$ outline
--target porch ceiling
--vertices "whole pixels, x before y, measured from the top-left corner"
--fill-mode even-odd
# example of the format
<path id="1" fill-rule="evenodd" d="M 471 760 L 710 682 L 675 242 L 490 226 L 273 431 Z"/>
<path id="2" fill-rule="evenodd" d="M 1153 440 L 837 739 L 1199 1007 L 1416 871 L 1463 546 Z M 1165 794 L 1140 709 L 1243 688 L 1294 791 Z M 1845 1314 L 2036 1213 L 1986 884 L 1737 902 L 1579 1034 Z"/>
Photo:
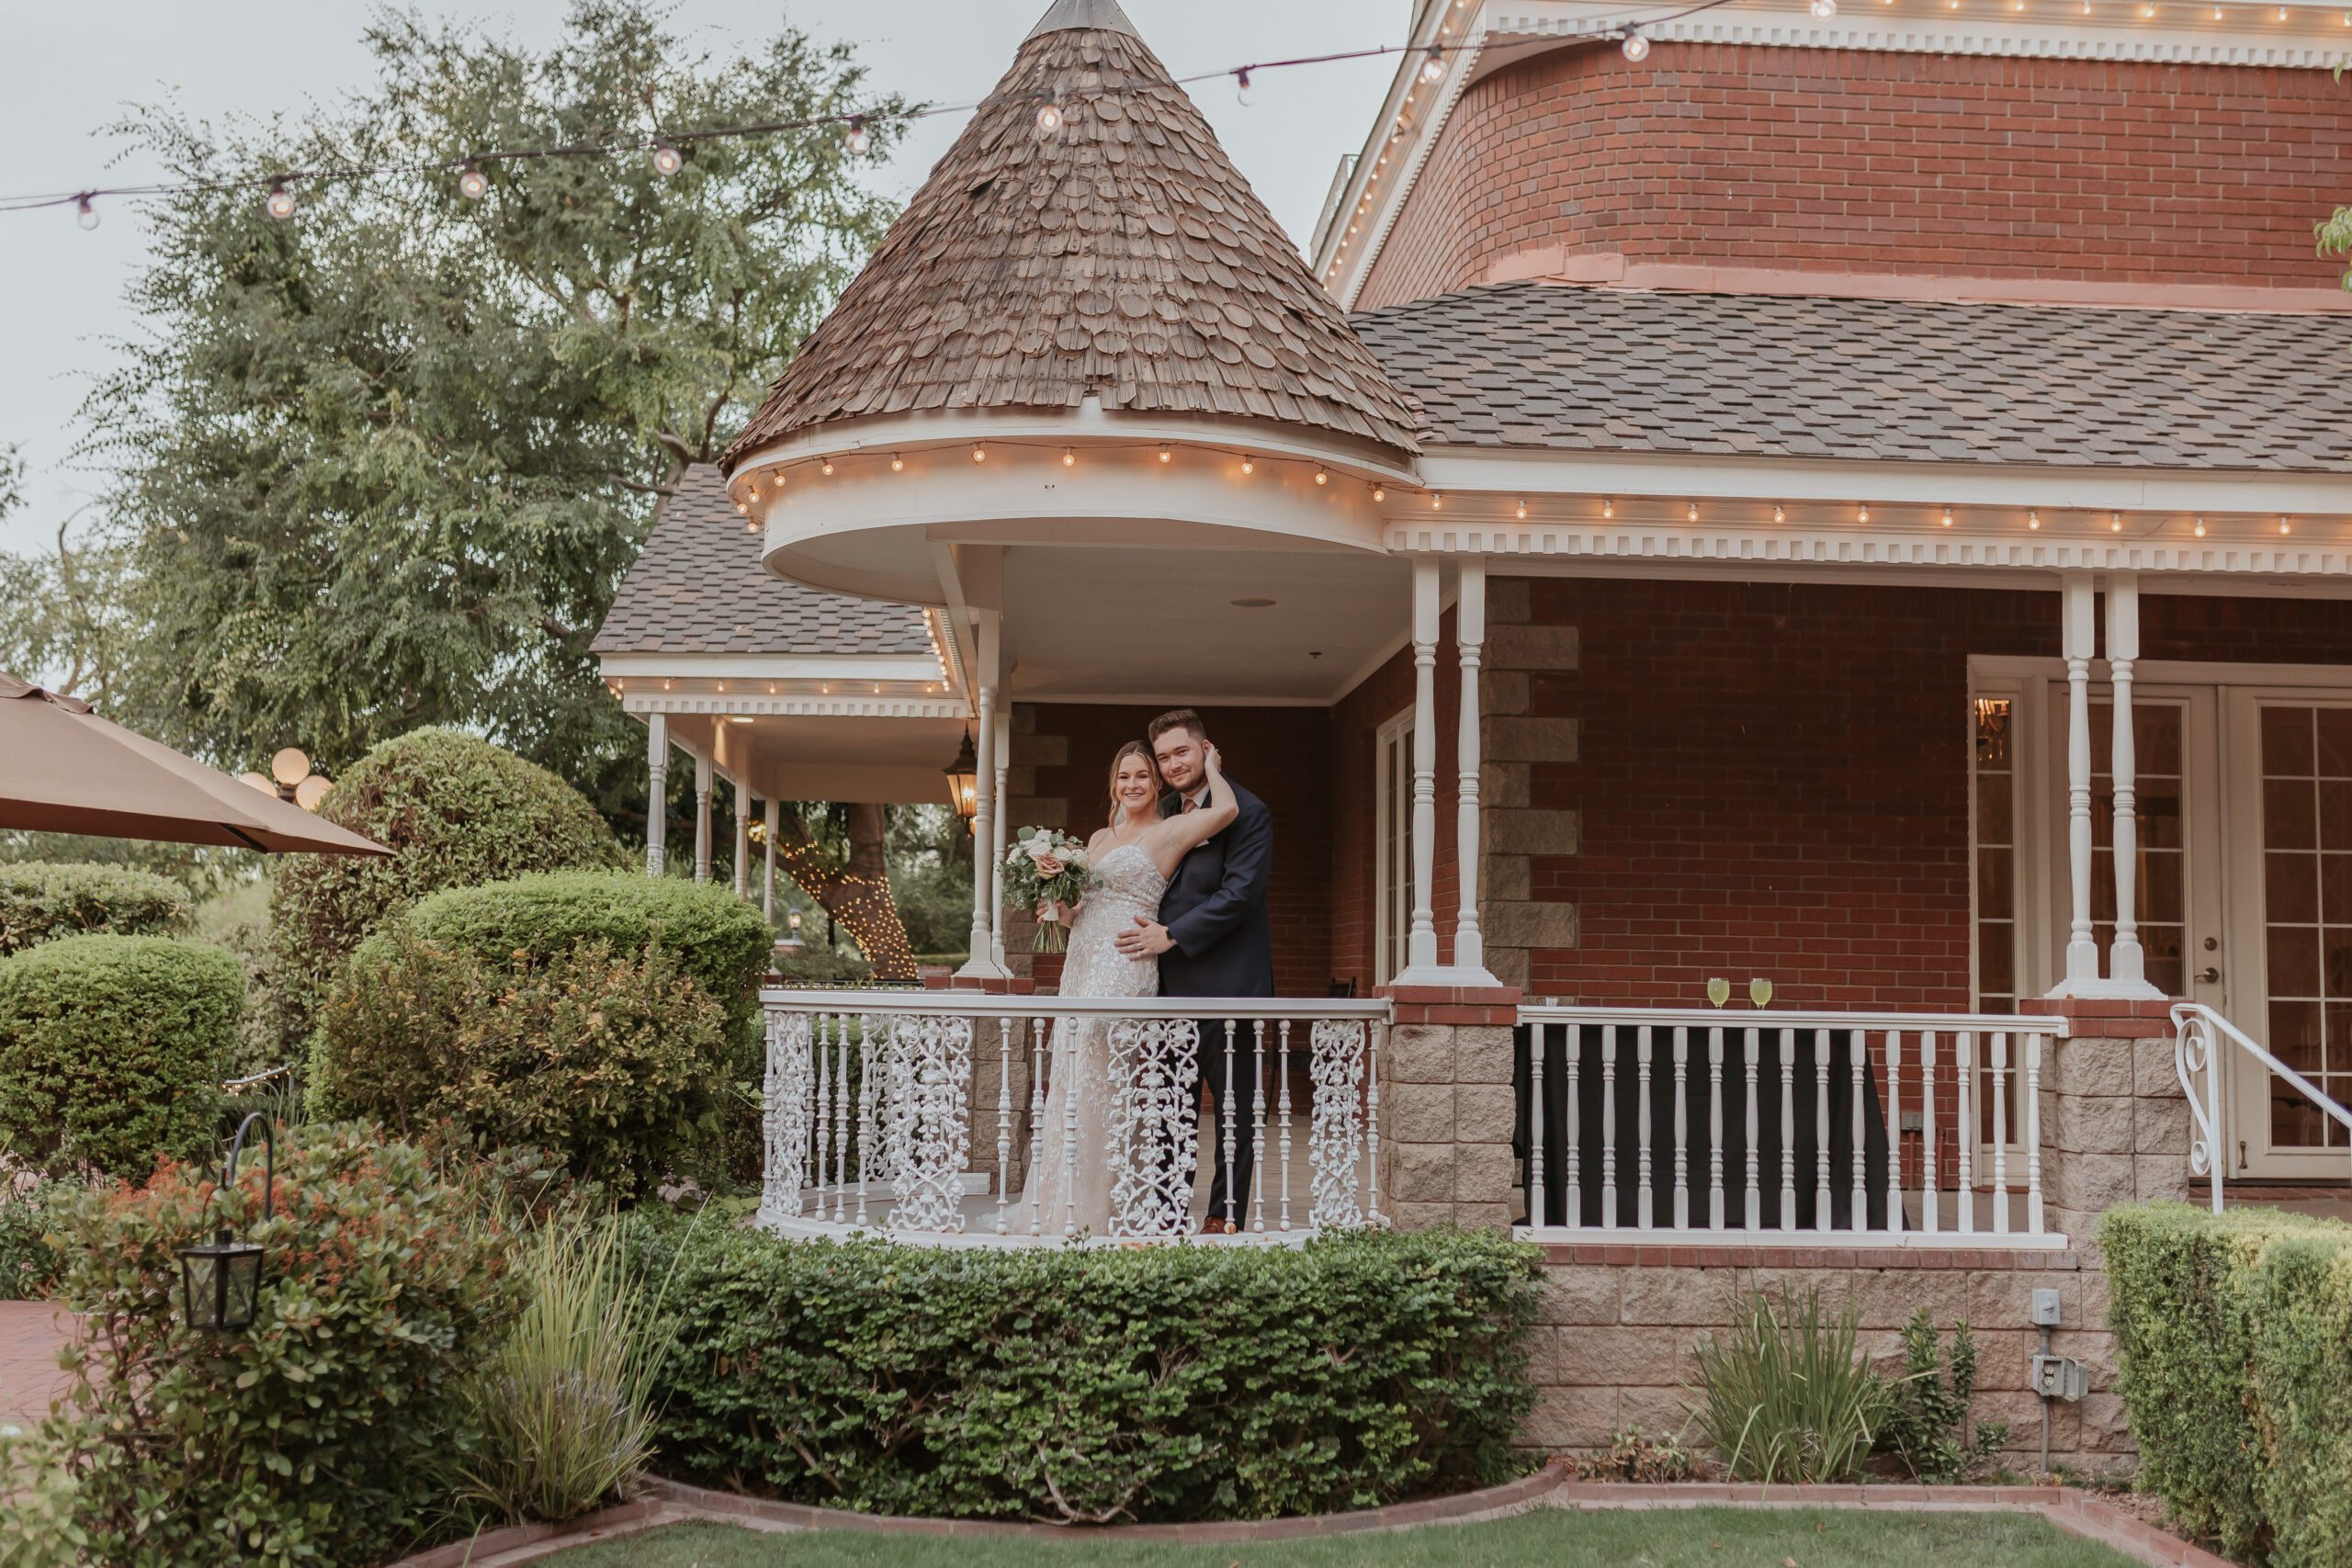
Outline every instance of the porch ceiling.
<path id="1" fill-rule="evenodd" d="M 1012 694 L 1021 700 L 1128 701 L 1328 704 L 1402 643 L 1408 622 L 1409 567 L 1405 560 L 1356 552 L 1129 550 L 1077 547 L 1024 547 L 1007 549 L 1003 570 L 1007 646 L 1013 658 Z M 1272 601 L 1253 608 L 1234 601 Z"/>
<path id="2" fill-rule="evenodd" d="M 711 756 L 722 775 L 744 780 L 759 797 L 788 800 L 836 799 L 902 804 L 947 804 L 944 771 L 955 757 L 964 730 L 963 720 L 936 716 L 899 717 L 843 715 L 739 715 L 670 713 L 667 718 L 670 739 L 694 753 Z"/>

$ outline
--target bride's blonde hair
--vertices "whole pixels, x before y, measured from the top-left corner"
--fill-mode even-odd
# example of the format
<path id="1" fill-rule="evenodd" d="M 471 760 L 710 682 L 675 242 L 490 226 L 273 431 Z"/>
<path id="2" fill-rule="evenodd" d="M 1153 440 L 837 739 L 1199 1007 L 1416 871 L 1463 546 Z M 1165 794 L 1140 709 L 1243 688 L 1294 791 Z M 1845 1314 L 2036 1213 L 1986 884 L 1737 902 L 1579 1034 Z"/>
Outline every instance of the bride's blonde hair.
<path id="1" fill-rule="evenodd" d="M 1131 754 L 1143 760 L 1151 775 L 1155 800 L 1165 790 L 1155 754 L 1148 744 L 1139 740 L 1131 740 L 1121 747 L 1111 761 L 1109 771 L 1109 796 L 1110 806 L 1107 825 L 1114 829 L 1120 825 L 1122 807 L 1117 793 L 1117 782 L 1122 763 Z"/>

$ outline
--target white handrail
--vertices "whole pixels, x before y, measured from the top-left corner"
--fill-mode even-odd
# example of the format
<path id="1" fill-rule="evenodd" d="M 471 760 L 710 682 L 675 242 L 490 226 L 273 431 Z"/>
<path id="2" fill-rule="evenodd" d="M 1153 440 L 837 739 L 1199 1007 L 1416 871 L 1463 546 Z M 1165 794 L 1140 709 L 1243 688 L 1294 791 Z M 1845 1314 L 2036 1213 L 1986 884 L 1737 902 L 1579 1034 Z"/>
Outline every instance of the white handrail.
<path id="1" fill-rule="evenodd" d="M 2223 1084 L 2228 1076 L 2215 1060 L 2217 1041 L 2226 1039 L 2289 1084 L 2352 1134 L 2352 1114 L 2211 1007 L 2198 1002 L 2177 1002 L 2169 1011 L 2175 1029 L 2175 1066 L 2195 1124 L 2188 1157 L 2191 1174 L 2210 1177 L 2211 1212 L 2222 1213 L 2226 1157 L 2220 1152 L 2224 1140 Z M 2200 1100 L 2196 1079 L 2200 1072 L 2205 1077 L 2204 1098 Z"/>
<path id="2" fill-rule="evenodd" d="M 2057 1014 L 2044 1015 L 1685 1008 L 1613 1007 L 1522 1001 L 1518 1012 L 1521 1021 L 1737 1027 L 1829 1029 L 1966 1031 L 2066 1036 L 2068 1020 Z"/>
<path id="3" fill-rule="evenodd" d="M 1022 1020 L 1039 1015 L 1140 1019 L 1185 1019 L 1212 1021 L 1234 1019 L 1388 1021 L 1391 1009 L 1386 998 L 1070 998 L 1046 993 L 1022 995 L 953 988 L 892 989 L 879 987 L 831 990 L 771 987 L 758 993 L 765 1009 L 816 1013 L 935 1013 L 967 1017 Z"/>

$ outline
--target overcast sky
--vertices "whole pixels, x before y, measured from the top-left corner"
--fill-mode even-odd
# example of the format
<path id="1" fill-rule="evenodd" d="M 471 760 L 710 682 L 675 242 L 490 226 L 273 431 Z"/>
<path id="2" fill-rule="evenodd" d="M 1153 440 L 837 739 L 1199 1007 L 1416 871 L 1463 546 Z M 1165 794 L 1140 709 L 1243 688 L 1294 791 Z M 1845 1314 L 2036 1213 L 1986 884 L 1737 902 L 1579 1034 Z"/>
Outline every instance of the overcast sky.
<path id="1" fill-rule="evenodd" d="M 0 196 L 134 182 L 155 172 L 98 134 L 126 104 L 174 96 L 191 117 L 261 116 L 334 99 L 366 82 L 369 66 L 358 36 L 371 7 L 353 0 L 0 0 Z M 121 296 L 147 252 L 148 237 L 135 209 L 115 204 L 94 232 L 77 228 L 71 208 L 0 216 L 0 446 L 17 444 L 32 468 L 28 506 L 0 525 L 0 548 L 22 550 L 48 541 L 61 518 L 102 491 L 106 476 L 70 466 L 77 408 L 89 378 L 110 361 L 107 342 L 133 330 Z M 820 37 L 856 42 L 876 88 L 931 102 L 970 101 L 991 87 L 1047 0 L 678 0 L 672 23 L 717 47 L 766 36 L 783 20 Z M 1306 239 L 1338 158 L 1361 144 L 1393 65 L 1378 59 L 1262 73 L 1246 107 L 1227 81 L 1191 88 L 1235 162 L 1296 240 Z M 1400 42 L 1411 0 L 1123 0 L 1138 28 L 1178 77 L 1253 62 Z M 555 38 L 569 0 L 426 0 L 420 9 L 540 44 Z M 919 121 L 896 157 L 874 174 L 876 188 L 903 199 L 956 136 L 960 116 Z"/>

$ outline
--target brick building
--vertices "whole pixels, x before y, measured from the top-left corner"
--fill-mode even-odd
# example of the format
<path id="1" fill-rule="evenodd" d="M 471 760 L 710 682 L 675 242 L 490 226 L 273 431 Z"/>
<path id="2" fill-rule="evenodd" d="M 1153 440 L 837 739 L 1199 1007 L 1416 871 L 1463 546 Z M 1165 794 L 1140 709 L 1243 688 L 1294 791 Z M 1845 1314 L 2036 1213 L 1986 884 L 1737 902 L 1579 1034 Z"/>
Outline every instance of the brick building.
<path id="1" fill-rule="evenodd" d="M 1847 8 L 1738 0 L 1649 24 L 1570 0 L 1430 0 L 1362 152 L 1345 161 L 1303 262 L 1112 0 L 1061 0 L 734 448 L 701 504 L 831 645 L 607 650 L 627 707 L 747 795 L 930 795 L 961 729 L 978 737 L 978 833 L 1102 822 L 1108 756 L 1161 707 L 1190 704 L 1275 813 L 1277 1004 L 1237 1003 L 1239 1068 L 1285 1106 L 1271 1233 L 1291 1228 L 1293 1114 L 1317 1179 L 1310 1213 L 1515 1224 L 1553 1250 L 1537 1442 L 1579 1447 L 1668 1416 L 1690 1336 L 1721 1318 L 1720 1281 L 1764 1267 L 1851 1294 L 1876 1332 L 1920 1304 L 1996 1334 L 1986 1386 L 2025 1441 L 2025 1288 L 2054 1280 L 2095 1393 L 2060 1416 L 2059 1450 L 2098 1461 L 2123 1455 L 2091 1226 L 2111 1202 L 2227 1182 L 2341 1180 L 2352 1088 L 2352 312 L 2311 231 L 2352 186 L 2352 102 L 2327 70 L 2347 47 L 2338 7 L 1847 0 Z M 901 1002 L 920 1041 L 952 1168 L 892 1189 L 908 1229 L 1016 1242 L 1052 1227 L 1013 1192 L 1037 1146 L 1051 994 L 982 878 L 965 994 Z M 850 999 L 776 1000 L 784 1115 L 772 1130 L 772 1221 L 784 1227 L 866 1216 Z M 1182 1039 L 1211 1009 L 1129 1009 L 1128 1038 Z M 691 586 L 659 532 L 639 574 Z"/>

